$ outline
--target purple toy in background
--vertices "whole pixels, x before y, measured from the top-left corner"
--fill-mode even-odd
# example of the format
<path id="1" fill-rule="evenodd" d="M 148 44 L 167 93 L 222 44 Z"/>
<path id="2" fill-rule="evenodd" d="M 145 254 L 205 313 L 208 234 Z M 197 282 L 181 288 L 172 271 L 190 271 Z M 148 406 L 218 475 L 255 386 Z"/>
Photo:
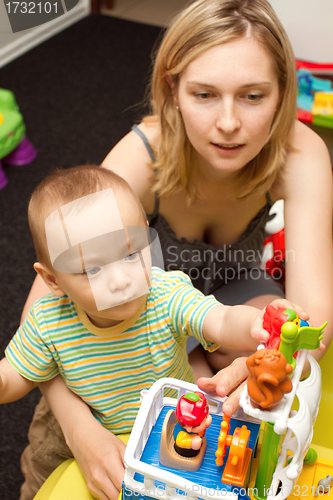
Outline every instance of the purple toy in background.
<path id="1" fill-rule="evenodd" d="M 34 160 L 37 154 L 36 150 L 26 136 L 26 130 L 22 114 L 19 111 L 14 94 L 10 90 L 0 89 L 0 189 L 4 188 L 7 184 L 8 180 L 2 167 L 2 163 L 15 166 L 20 166 L 28 164 Z"/>

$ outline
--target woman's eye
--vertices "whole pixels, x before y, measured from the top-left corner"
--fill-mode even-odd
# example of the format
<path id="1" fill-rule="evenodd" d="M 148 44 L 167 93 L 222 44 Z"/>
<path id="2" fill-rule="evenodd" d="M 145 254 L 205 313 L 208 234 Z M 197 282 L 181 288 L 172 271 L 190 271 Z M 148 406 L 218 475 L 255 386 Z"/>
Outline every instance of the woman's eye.
<path id="1" fill-rule="evenodd" d="M 261 100 L 262 98 L 263 100 L 264 95 L 262 94 L 249 94 L 245 97 L 250 101 L 253 102 L 257 102 Z"/>
<path id="2" fill-rule="evenodd" d="M 138 258 L 139 254 L 138 250 L 137 252 L 134 252 L 126 257 L 125 260 L 126 261 L 134 261 Z"/>
<path id="3" fill-rule="evenodd" d="M 212 97 L 212 94 L 207 92 L 201 92 L 199 93 L 194 93 L 195 97 L 197 97 L 202 100 L 206 100 Z"/>
<path id="4" fill-rule="evenodd" d="M 100 267 L 96 267 L 86 270 L 86 275 L 89 277 L 94 277 L 100 273 L 101 269 Z"/>

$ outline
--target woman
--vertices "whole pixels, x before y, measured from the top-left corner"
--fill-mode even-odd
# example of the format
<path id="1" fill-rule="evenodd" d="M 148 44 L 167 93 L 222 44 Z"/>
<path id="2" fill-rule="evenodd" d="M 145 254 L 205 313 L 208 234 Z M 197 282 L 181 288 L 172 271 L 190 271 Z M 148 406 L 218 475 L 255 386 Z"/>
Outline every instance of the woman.
<path id="1" fill-rule="evenodd" d="M 327 319 L 324 342 L 328 348 L 332 333 L 332 174 L 328 152 L 322 140 L 311 130 L 296 120 L 296 79 L 294 58 L 288 38 L 267 0 L 197 0 L 180 14 L 166 32 L 155 59 L 151 88 L 152 114 L 120 141 L 104 160 L 104 167 L 110 166 L 126 179 L 139 196 L 152 225 L 158 230 L 163 250 L 166 270 L 179 268 L 188 272 L 195 285 L 207 293 L 214 293 L 220 301 L 228 304 L 245 303 L 262 308 L 283 292 L 260 271 L 258 260 L 264 237 L 264 228 L 272 201 L 285 199 L 286 263 L 286 297 L 304 308 L 309 314 L 313 325 L 320 325 Z M 123 454 L 123 445 L 114 442 L 93 422 L 78 400 L 75 418 L 66 411 L 63 402 L 59 408 L 59 397 L 73 398 L 57 378 L 49 383 L 47 398 L 63 429 L 67 442 L 78 461 L 93 494 L 98 499 L 115 498 L 121 482 L 112 472 L 112 462 L 109 451 L 113 445 Z M 221 352 L 210 354 L 204 368 L 201 355 L 197 347 L 190 355 L 197 377 L 227 366 L 236 358 L 219 387 L 213 381 L 201 380 L 199 384 L 202 390 L 216 390 L 222 397 L 246 377 L 241 352 Z M 237 391 L 231 400 L 226 413 L 232 413 L 237 403 Z M 318 360 L 323 355 L 318 351 L 313 354 Z M 89 426 L 90 432 L 83 431 L 83 423 Z"/>

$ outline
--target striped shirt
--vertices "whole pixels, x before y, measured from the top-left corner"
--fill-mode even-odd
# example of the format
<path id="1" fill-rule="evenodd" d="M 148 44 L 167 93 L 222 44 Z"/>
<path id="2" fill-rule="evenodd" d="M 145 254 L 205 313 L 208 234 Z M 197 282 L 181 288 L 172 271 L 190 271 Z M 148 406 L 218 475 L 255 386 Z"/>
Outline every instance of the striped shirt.
<path id="1" fill-rule="evenodd" d="M 30 380 L 40 382 L 52 379 L 60 372 L 68 387 L 89 405 L 94 415 L 103 426 L 115 433 L 129 432 L 133 425 L 140 403 L 140 391 L 148 388 L 157 380 L 163 377 L 172 377 L 193 382 L 193 373 L 188 361 L 186 350 L 186 341 L 189 334 L 195 336 L 207 350 L 215 350 L 217 345 L 203 340 L 202 325 L 206 313 L 219 302 L 212 296 L 206 297 L 192 285 L 188 277 L 180 271 L 168 272 L 153 267 L 151 285 L 146 301 L 134 316 L 110 328 L 99 328 L 93 325 L 84 311 L 77 306 L 68 296 L 56 297 L 51 294 L 35 302 L 26 319 L 13 338 L 6 350 L 7 359 L 21 375 Z"/>

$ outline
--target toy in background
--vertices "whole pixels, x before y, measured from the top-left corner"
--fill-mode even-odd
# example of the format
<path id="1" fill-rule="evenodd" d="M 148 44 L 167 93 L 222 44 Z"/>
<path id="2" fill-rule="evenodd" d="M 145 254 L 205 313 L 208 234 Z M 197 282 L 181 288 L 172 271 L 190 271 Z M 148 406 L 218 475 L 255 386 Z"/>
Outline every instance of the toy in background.
<path id="1" fill-rule="evenodd" d="M 297 104 L 298 112 L 298 119 L 304 122 L 326 127 L 333 128 L 333 87 L 332 83 L 333 75 L 333 64 L 319 64 L 296 60 L 298 88 Z"/>
<path id="2" fill-rule="evenodd" d="M 329 475 L 327 475 L 326 478 L 324 478 L 318 481 L 317 487 L 315 491 L 314 496 L 320 495 L 320 496 L 330 491 L 330 488 L 333 483 L 333 476 Z"/>
<path id="3" fill-rule="evenodd" d="M 10 90 L 0 89 L 0 189 L 4 188 L 9 183 L 6 176 L 1 163 L 16 166 L 20 166 L 28 164 L 34 160 L 37 154 L 36 150 L 26 136 L 26 130 L 22 115 L 19 110 L 14 94 Z"/>
<path id="4" fill-rule="evenodd" d="M 286 256 L 285 247 L 284 218 L 284 200 L 279 200 L 274 203 L 269 212 L 270 219 L 265 226 L 265 230 L 268 236 L 265 238 L 262 259 L 262 267 L 272 278 L 283 286 L 285 282 L 285 260 Z"/>

